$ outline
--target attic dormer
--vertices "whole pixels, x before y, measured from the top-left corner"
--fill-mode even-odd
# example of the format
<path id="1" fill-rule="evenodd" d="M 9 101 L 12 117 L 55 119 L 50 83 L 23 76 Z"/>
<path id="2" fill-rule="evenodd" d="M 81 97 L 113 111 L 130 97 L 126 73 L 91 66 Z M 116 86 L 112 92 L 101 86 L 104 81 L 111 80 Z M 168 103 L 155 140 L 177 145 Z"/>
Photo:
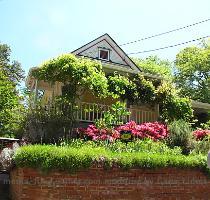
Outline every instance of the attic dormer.
<path id="1" fill-rule="evenodd" d="M 116 70 L 128 72 L 134 72 L 136 73 L 141 71 L 135 64 L 119 46 L 108 34 L 105 34 L 88 43 L 72 52 L 74 54 L 78 56 L 82 56 L 93 59 L 101 60 L 103 66 L 111 69 L 111 68 L 116 71 Z"/>

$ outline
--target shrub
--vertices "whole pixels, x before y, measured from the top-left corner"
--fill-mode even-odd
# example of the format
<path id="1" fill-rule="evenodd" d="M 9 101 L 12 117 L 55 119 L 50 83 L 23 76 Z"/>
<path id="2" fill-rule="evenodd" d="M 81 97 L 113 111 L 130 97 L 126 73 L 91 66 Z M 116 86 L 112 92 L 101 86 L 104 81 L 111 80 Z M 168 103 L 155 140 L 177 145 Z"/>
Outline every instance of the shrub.
<path id="1" fill-rule="evenodd" d="M 111 105 L 111 108 L 103 113 L 103 117 L 95 121 L 95 123 L 96 127 L 100 129 L 113 128 L 115 124 L 116 125 L 120 125 L 123 124 L 123 120 L 125 120 L 128 115 L 129 117 L 130 113 L 131 112 L 127 111 L 125 103 L 118 101 L 117 102 Z"/>
<path id="2" fill-rule="evenodd" d="M 208 153 L 210 149 L 210 135 L 205 136 L 202 140 L 197 140 L 194 145 L 194 148 L 191 153 L 191 154 L 195 155 L 193 154 L 204 154 L 206 156 Z"/>
<path id="3" fill-rule="evenodd" d="M 128 131 L 128 130 L 132 132 L 132 134 L 135 138 L 139 138 L 141 139 L 145 138 L 149 138 L 153 140 L 160 140 L 166 138 L 168 134 L 167 128 L 165 125 L 158 122 L 151 122 L 143 123 L 139 125 L 137 125 L 134 121 L 130 121 L 132 122 L 129 122 L 124 125 L 117 127 L 116 129 L 118 132 L 123 131 Z"/>
<path id="4" fill-rule="evenodd" d="M 167 137 L 168 134 L 167 127 L 163 124 L 156 122 L 150 123 L 152 122 L 145 123 L 138 125 L 133 121 L 131 121 L 123 125 L 119 126 L 114 129 L 106 129 L 108 128 L 100 129 L 98 128 L 94 125 L 89 125 L 87 129 L 77 129 L 78 135 L 79 133 L 80 138 L 84 138 L 94 140 L 106 140 L 113 141 L 116 139 L 120 138 L 120 132 L 123 131 L 131 131 L 132 136 L 135 138 L 144 139 L 144 138 L 148 138 L 156 141 L 157 140 L 161 140 Z"/>
<path id="5" fill-rule="evenodd" d="M 113 129 L 106 129 L 108 128 L 100 129 L 98 128 L 94 125 L 90 125 L 85 129 L 81 128 L 77 129 L 77 131 L 80 137 L 81 138 L 95 140 L 105 140 L 112 141 L 120 137 L 119 132 Z"/>
<path id="6" fill-rule="evenodd" d="M 205 129 L 210 129 L 210 120 L 205 123 L 201 124 L 202 128 Z M 209 116 L 210 118 L 210 113 Z"/>
<path id="7" fill-rule="evenodd" d="M 95 147 L 102 147 L 113 152 L 119 153 L 126 152 L 137 152 L 153 154 L 158 153 L 162 154 L 175 155 L 180 155 L 182 150 L 178 147 L 172 148 L 174 149 L 169 148 L 166 144 L 160 141 L 154 141 L 150 139 L 146 139 L 142 140 L 138 139 L 126 143 L 119 140 L 114 141 L 116 142 L 99 141 L 101 140 L 91 141 L 87 141 L 79 139 L 69 139 L 71 140 L 66 140 L 62 141 L 59 145 L 66 147 L 79 148 L 86 146 Z"/>
<path id="8" fill-rule="evenodd" d="M 13 158 L 17 167 L 29 167 L 36 168 L 48 171 L 51 170 L 65 170 L 69 172 L 79 170 L 84 168 L 88 168 L 92 165 L 96 164 L 105 167 L 110 167 L 115 166 L 123 168 L 151 168 L 170 167 L 191 168 L 202 169 L 207 170 L 206 160 L 206 156 L 198 155 L 192 155 L 188 156 L 180 155 L 171 155 L 158 153 L 154 154 L 153 153 L 131 152 L 123 152 L 119 154 L 118 152 L 111 152 L 111 151 L 101 147 L 91 147 L 86 145 L 80 148 L 59 147 L 52 145 L 30 145 L 28 146 L 22 147 L 18 150 Z"/>
<path id="9" fill-rule="evenodd" d="M 191 136 L 192 130 L 189 124 L 183 120 L 179 120 L 177 121 L 173 121 L 173 122 L 169 124 L 169 135 L 166 141 L 169 146 L 171 147 L 180 146 L 184 154 L 188 154 L 192 148 L 192 134 Z"/>
<path id="10" fill-rule="evenodd" d="M 24 132 L 24 136 L 29 140 L 34 143 L 39 143 L 43 142 L 45 143 L 49 143 L 57 141 L 60 137 L 64 137 L 65 135 L 71 131 L 72 119 L 73 121 L 72 116 L 68 115 L 61 110 L 57 109 L 57 107 L 53 106 L 46 108 L 43 106 L 37 106 L 34 108 L 30 108 L 25 119 Z M 70 110 L 69 108 L 68 111 Z"/>
<path id="11" fill-rule="evenodd" d="M 193 133 L 193 135 L 196 139 L 197 140 L 202 140 L 209 135 L 210 135 L 210 130 L 206 130 L 198 129 L 199 130 L 195 130 Z"/>

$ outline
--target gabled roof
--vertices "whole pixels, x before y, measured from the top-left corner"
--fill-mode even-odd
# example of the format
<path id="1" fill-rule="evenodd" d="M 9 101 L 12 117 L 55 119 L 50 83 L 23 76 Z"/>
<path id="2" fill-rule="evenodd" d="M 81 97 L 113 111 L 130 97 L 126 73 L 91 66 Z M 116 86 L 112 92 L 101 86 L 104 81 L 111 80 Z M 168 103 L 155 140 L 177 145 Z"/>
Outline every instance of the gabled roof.
<path id="1" fill-rule="evenodd" d="M 123 65 L 129 67 L 131 71 L 136 72 L 142 72 L 142 71 L 128 56 L 112 38 L 111 38 L 107 33 L 95 39 L 79 48 L 73 51 L 72 53 L 76 55 L 82 56 L 83 52 L 84 52 L 103 41 L 104 42 L 114 51 L 115 51 L 125 64 Z M 110 62 L 110 64 L 115 64 L 112 62 Z M 118 64 L 120 63 L 115 63 Z M 91 56 L 90 57 L 91 59 Z"/>

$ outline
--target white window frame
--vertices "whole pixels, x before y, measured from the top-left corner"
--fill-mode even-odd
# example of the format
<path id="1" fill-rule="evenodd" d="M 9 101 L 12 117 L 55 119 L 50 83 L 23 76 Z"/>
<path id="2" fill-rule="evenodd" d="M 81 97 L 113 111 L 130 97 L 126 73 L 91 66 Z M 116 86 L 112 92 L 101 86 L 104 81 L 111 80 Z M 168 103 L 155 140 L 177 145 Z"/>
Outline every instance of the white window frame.
<path id="1" fill-rule="evenodd" d="M 109 61 L 110 59 L 110 50 L 108 49 L 103 48 L 99 48 L 98 53 L 98 57 L 100 60 Z M 108 59 L 101 58 L 100 55 L 100 51 L 107 51 L 108 53 Z"/>

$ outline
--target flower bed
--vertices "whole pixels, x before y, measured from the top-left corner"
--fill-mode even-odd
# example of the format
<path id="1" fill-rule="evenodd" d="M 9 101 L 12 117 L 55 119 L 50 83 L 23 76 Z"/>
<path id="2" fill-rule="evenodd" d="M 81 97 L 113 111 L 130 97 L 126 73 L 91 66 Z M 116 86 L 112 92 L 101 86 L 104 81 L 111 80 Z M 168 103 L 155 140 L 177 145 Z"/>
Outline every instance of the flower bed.
<path id="1" fill-rule="evenodd" d="M 151 122 L 143 123 L 139 125 L 134 122 L 135 121 L 131 121 L 123 125 L 115 127 L 114 129 L 100 129 L 98 128 L 94 125 L 89 125 L 86 129 L 82 128 L 78 129 L 78 133 L 81 138 L 87 137 L 88 139 L 95 140 L 107 140 L 112 141 L 120 138 L 120 135 L 121 131 L 131 131 L 132 136 L 135 138 L 143 139 L 145 138 L 149 138 L 153 140 L 161 140 L 167 137 L 168 135 L 168 131 L 166 125 L 162 124 L 158 122 Z"/>

